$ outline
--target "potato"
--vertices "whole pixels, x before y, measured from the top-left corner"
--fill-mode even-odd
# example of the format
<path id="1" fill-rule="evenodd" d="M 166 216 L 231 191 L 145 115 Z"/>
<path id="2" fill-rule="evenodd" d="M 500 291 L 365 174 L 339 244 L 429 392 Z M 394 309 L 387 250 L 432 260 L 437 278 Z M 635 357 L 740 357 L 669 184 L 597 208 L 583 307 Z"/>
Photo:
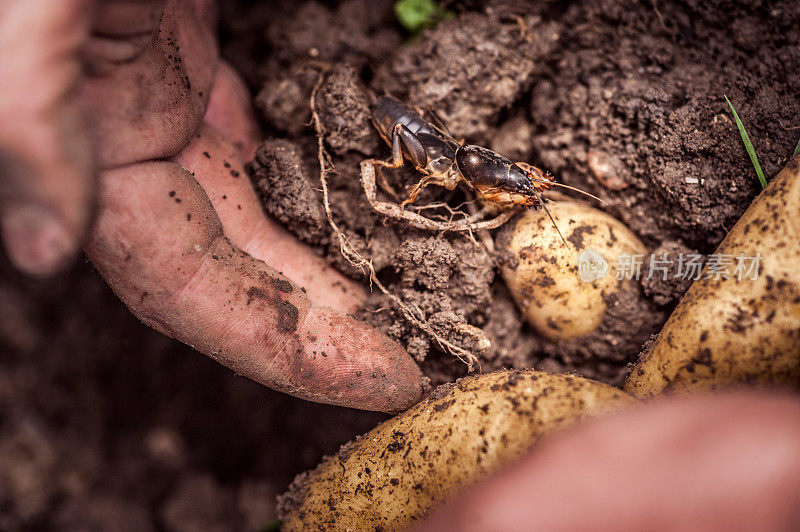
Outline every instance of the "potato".
<path id="1" fill-rule="evenodd" d="M 615 388 L 583 378 L 532 371 L 503 371 L 464 379 L 436 390 L 432 396 L 342 448 L 336 456 L 329 457 L 311 472 L 300 475 L 279 502 L 279 512 L 285 530 L 391 530 L 405 526 L 460 490 L 524 453 L 542 436 L 572 424 L 582 418 L 635 402 L 632 398 Z"/>
<path id="2" fill-rule="evenodd" d="M 480 485 L 470 488 L 430 516 L 415 532 L 559 531 L 712 530 L 800 530 L 800 403 L 796 395 L 750 394 L 739 393 L 718 397 L 669 398 L 590 422 L 538 444 L 535 451 Z"/>
<path id="3" fill-rule="evenodd" d="M 538 332 L 552 340 L 575 338 L 595 331 L 601 323 L 610 295 L 625 290 L 641 292 L 633 279 L 616 280 L 617 256 L 643 256 L 647 249 L 634 234 L 620 222 L 601 211 L 576 202 L 560 201 L 547 206 L 567 242 L 566 246 L 544 210 L 526 212 L 501 232 L 498 238 L 498 247 L 507 249 L 512 255 L 511 264 L 502 267 L 502 275 L 512 294 L 530 322 Z"/>
<path id="4" fill-rule="evenodd" d="M 720 277 L 706 265 L 702 278 L 693 283 L 650 348 L 646 351 L 628 377 L 624 388 L 635 396 L 643 397 L 665 392 L 685 392 L 697 390 L 715 390 L 746 384 L 800 386 L 800 158 L 795 157 L 768 185 L 733 228 L 715 252 L 718 257 L 729 257 L 732 263 L 718 270 L 728 273 L 728 278 Z M 753 266 L 755 261 L 744 259 L 760 256 L 759 270 L 755 279 L 745 277 L 740 281 L 736 268 L 739 261 L 743 269 Z"/>

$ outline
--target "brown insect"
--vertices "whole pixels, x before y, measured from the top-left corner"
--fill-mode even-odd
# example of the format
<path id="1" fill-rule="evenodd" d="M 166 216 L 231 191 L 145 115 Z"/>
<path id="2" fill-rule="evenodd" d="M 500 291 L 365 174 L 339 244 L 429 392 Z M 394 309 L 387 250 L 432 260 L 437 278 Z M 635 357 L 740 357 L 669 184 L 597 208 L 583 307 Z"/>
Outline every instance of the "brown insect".
<path id="1" fill-rule="evenodd" d="M 488 201 L 501 205 L 523 205 L 535 209 L 544 208 L 554 225 L 554 221 L 546 207 L 542 192 L 554 186 L 571 189 L 601 201 L 594 196 L 578 189 L 558 183 L 538 168 L 524 162 L 514 162 L 491 150 L 480 146 L 460 143 L 453 138 L 443 121 L 435 113 L 431 112 L 433 123 L 427 121 L 416 112 L 393 97 L 383 96 L 375 101 L 372 108 L 372 121 L 383 139 L 392 147 L 392 162 L 371 159 L 362 163 L 362 177 L 370 202 L 380 211 L 376 203 L 385 209 L 387 204 L 376 200 L 374 196 L 374 165 L 392 168 L 401 168 L 406 158 L 425 176 L 413 187 L 408 196 L 399 206 L 399 214 L 408 220 L 408 213 L 403 212 L 406 206 L 413 203 L 422 189 L 429 185 L 437 185 L 452 191 L 461 182 Z M 490 220 L 485 227 L 470 226 L 471 229 L 489 228 Z M 368 188 L 371 183 L 373 198 Z"/>

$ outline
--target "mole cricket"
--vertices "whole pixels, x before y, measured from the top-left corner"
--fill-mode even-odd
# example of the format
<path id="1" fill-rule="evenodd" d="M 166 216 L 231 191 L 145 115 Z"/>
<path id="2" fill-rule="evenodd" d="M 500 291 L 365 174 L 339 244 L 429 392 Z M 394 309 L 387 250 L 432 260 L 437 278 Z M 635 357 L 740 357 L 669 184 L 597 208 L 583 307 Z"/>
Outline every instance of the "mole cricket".
<path id="1" fill-rule="evenodd" d="M 435 112 L 429 111 L 432 121 L 427 121 L 417 112 L 391 96 L 381 96 L 372 104 L 372 121 L 379 134 L 391 148 L 391 161 L 370 159 L 362 163 L 362 178 L 369 201 L 376 210 L 390 216 L 409 219 L 409 213 L 405 213 L 405 207 L 414 202 L 422 189 L 429 185 L 437 185 L 452 191 L 461 182 L 486 200 L 502 206 L 522 205 L 534 209 L 543 208 L 555 227 L 555 222 L 545 206 L 546 199 L 541 193 L 554 186 L 573 190 L 602 202 L 600 198 L 573 187 L 555 182 L 549 174 L 526 162 L 515 162 L 489 149 L 480 146 L 458 142 Z M 374 167 L 401 168 L 406 158 L 423 176 L 414 186 L 407 197 L 399 206 L 399 211 L 387 207 L 388 203 L 375 200 Z M 467 224 L 464 228 L 481 228 Z"/>

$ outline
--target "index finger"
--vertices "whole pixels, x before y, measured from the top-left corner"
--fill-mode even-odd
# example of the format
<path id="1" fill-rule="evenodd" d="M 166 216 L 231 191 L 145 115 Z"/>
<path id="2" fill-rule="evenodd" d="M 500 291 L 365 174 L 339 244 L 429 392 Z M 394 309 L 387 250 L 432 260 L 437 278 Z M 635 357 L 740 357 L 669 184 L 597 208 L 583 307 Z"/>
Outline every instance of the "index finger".
<path id="1" fill-rule="evenodd" d="M 369 410 L 394 411 L 405 409 L 420 399 L 422 391 L 421 372 L 402 347 L 361 322 L 325 307 L 313 305 L 304 290 L 276 271 L 240 250 L 224 237 L 220 222 L 208 199 L 190 173 L 173 163 L 152 161 L 104 173 L 101 184 L 101 210 L 86 253 L 117 294 L 140 319 L 165 334 L 190 345 L 232 369 L 274 389 L 309 400 Z"/>

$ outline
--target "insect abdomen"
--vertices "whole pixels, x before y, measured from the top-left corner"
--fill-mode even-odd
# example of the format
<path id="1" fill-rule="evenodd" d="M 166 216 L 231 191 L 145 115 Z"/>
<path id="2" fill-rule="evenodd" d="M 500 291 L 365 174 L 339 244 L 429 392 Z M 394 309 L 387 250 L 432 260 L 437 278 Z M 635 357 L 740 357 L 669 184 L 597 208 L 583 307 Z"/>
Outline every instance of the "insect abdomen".
<path id="1" fill-rule="evenodd" d="M 392 131 L 396 124 L 401 124 L 405 126 L 414 134 L 425 133 L 436 135 L 436 133 L 429 123 L 425 120 L 417 113 L 393 97 L 387 96 L 382 96 L 375 101 L 372 107 L 372 116 L 375 126 L 386 139 L 391 138 Z"/>

